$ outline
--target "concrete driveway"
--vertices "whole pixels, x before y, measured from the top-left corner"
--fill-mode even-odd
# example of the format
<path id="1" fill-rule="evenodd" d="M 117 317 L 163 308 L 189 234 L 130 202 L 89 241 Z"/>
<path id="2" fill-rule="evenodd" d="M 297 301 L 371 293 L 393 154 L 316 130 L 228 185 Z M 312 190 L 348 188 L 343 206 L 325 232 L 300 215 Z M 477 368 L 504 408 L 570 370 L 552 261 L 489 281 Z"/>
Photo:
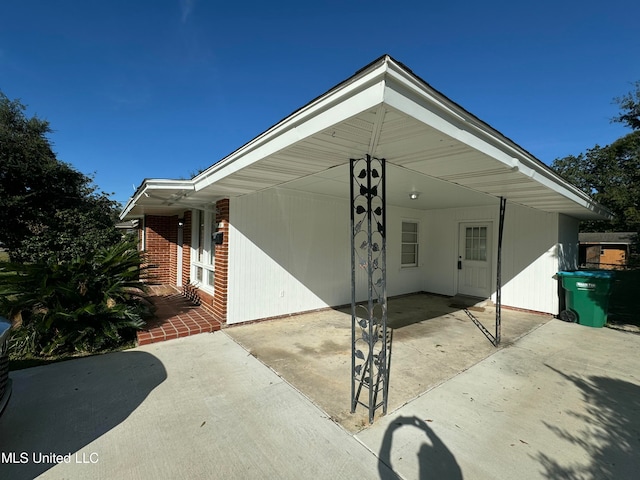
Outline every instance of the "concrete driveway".
<path id="1" fill-rule="evenodd" d="M 381 420 L 372 427 L 359 433 L 356 437 L 404 478 L 489 479 L 637 479 L 640 463 L 640 336 L 608 329 L 596 329 L 554 320 L 534 331 L 511 346 L 498 352 Z"/>
<path id="2" fill-rule="evenodd" d="M 501 350 L 492 349 L 489 355 L 355 433 L 343 428 L 313 401 L 231 339 L 239 328 L 155 344 L 127 351 L 13 372 L 14 394 L 0 422 L 0 478 L 124 478 L 141 479 L 174 478 L 346 478 L 469 479 L 513 479 L 564 478 L 575 479 L 634 478 L 640 467 L 637 451 L 640 446 L 640 336 L 606 329 L 595 329 L 553 320 L 543 323 Z M 432 336 L 426 335 L 421 341 L 428 344 Z M 477 346 L 488 342 L 480 335 Z"/>
<path id="3" fill-rule="evenodd" d="M 55 479 L 227 479 L 378 478 L 379 468 L 376 456 L 326 416 L 322 411 L 223 333 L 218 331 L 155 344 L 126 351 L 12 372 L 14 392 L 0 422 L 0 478 L 13 480 L 38 478 Z M 385 467 L 385 478 L 396 478 Z"/>

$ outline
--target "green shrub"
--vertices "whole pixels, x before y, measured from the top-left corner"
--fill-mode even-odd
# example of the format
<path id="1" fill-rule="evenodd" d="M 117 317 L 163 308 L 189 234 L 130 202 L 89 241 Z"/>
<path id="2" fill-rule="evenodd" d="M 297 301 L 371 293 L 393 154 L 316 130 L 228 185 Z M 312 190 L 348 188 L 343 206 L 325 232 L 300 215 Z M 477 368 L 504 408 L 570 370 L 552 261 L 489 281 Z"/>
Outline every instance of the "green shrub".
<path id="1" fill-rule="evenodd" d="M 12 319 L 14 328 L 10 342 L 10 352 L 14 355 L 26 355 L 43 357 L 70 353 L 93 352 L 116 347 L 133 339 L 136 331 L 145 326 L 144 318 L 150 314 L 149 304 L 145 300 L 144 278 L 146 270 L 142 265 L 142 258 L 134 243 L 123 242 L 112 247 L 100 249 L 84 257 L 64 262 L 51 261 L 27 264 L 3 264 L 0 268 L 0 314 Z"/>

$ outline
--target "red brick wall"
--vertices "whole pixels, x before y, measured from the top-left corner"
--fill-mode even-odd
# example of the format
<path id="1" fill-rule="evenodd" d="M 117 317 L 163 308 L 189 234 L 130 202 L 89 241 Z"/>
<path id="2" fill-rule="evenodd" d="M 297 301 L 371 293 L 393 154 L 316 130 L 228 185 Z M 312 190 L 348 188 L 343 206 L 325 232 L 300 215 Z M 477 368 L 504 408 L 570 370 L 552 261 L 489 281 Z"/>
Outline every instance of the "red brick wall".
<path id="1" fill-rule="evenodd" d="M 215 277 L 213 305 L 214 313 L 218 320 L 226 323 L 227 317 L 227 297 L 228 275 L 228 259 L 229 237 L 229 199 L 224 199 L 217 202 L 216 207 L 216 221 L 221 227 L 217 230 L 223 232 L 223 244 L 216 245 L 215 256 Z"/>
<path id="2" fill-rule="evenodd" d="M 172 285 L 177 285 L 177 262 L 178 216 L 157 216 L 147 215 L 145 219 L 146 250 L 148 262 L 156 267 L 151 270 L 154 282 Z M 219 321 L 226 323 L 227 313 L 228 258 L 229 234 L 229 200 L 225 199 L 217 202 L 216 207 L 217 212 L 215 221 L 220 225 L 219 231 L 223 231 L 223 244 L 215 246 L 215 273 L 214 294 L 212 295 L 200 290 L 199 295 L 202 303 L 212 309 L 214 314 Z M 190 274 L 192 231 L 192 216 L 190 210 L 180 217 L 184 220 L 183 232 L 182 267 L 181 273 L 183 286 L 191 283 Z"/>
<path id="3" fill-rule="evenodd" d="M 176 281 L 177 259 L 177 228 L 178 216 L 159 216 L 147 215 L 145 218 L 145 249 L 149 264 L 154 266 L 150 271 L 153 283 L 161 283 L 175 285 Z"/>

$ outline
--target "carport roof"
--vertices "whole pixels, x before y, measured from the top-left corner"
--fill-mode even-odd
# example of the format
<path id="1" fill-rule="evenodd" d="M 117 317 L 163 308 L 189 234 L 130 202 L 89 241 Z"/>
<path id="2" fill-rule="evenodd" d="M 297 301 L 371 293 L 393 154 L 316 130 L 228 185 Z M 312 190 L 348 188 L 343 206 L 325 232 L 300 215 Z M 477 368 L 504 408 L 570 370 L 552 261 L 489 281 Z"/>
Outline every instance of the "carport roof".
<path id="1" fill-rule="evenodd" d="M 123 219 L 148 214 L 171 214 L 190 208 L 203 208 L 221 198 L 240 196 L 275 187 L 338 196 L 348 197 L 349 185 L 348 163 L 350 158 L 361 158 L 368 154 L 378 158 L 385 158 L 394 181 L 388 183 L 388 201 L 392 204 L 422 209 L 491 204 L 497 204 L 497 197 L 546 212 L 561 213 L 582 219 L 611 218 L 611 213 L 512 141 L 434 89 L 409 69 L 386 54 L 298 110 L 190 180 L 145 179 L 120 214 Z M 422 192 L 418 202 L 411 202 L 407 196 L 410 191 Z"/>

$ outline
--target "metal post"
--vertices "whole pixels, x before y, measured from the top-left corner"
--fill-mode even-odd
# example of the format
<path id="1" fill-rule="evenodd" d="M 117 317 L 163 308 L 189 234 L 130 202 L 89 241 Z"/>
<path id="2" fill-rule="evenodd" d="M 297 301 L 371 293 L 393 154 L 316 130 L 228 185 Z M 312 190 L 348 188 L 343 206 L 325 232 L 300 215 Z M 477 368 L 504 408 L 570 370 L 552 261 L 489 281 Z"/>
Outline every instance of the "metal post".
<path id="1" fill-rule="evenodd" d="M 506 199 L 500 196 L 500 210 L 499 219 L 498 242 L 497 264 L 496 299 L 496 309 L 495 332 L 495 346 L 499 345 L 501 340 L 501 288 L 502 284 L 501 277 L 501 267 L 502 245 L 504 225 L 504 221 L 506 206 Z"/>
<path id="2" fill-rule="evenodd" d="M 355 207 L 354 202 L 354 166 L 355 160 L 351 159 L 350 164 L 350 223 L 351 265 L 351 306 L 352 328 L 352 336 L 351 340 L 352 350 L 351 374 L 352 378 L 351 385 L 351 413 L 355 412 L 356 405 L 355 380 L 355 371 L 356 365 L 355 356 L 353 350 L 355 344 L 356 322 L 356 294 L 355 245 L 354 222 Z"/>
<path id="3" fill-rule="evenodd" d="M 368 155 L 363 159 L 351 159 L 350 164 L 351 235 L 352 295 L 352 364 L 351 413 L 355 412 L 357 403 L 367 407 L 369 412 L 369 422 L 373 422 L 375 410 L 381 406 L 386 414 L 389 376 L 390 343 L 387 331 L 386 254 L 386 206 L 385 201 L 386 189 L 386 178 L 385 159 L 377 159 Z M 367 305 L 357 305 L 356 292 L 357 273 L 356 266 L 366 271 L 367 281 Z M 368 400 L 366 404 L 359 399 L 363 388 L 368 390 Z M 361 309 L 367 313 L 361 319 L 357 314 Z M 382 395 L 382 400 L 378 403 L 378 394 Z"/>

